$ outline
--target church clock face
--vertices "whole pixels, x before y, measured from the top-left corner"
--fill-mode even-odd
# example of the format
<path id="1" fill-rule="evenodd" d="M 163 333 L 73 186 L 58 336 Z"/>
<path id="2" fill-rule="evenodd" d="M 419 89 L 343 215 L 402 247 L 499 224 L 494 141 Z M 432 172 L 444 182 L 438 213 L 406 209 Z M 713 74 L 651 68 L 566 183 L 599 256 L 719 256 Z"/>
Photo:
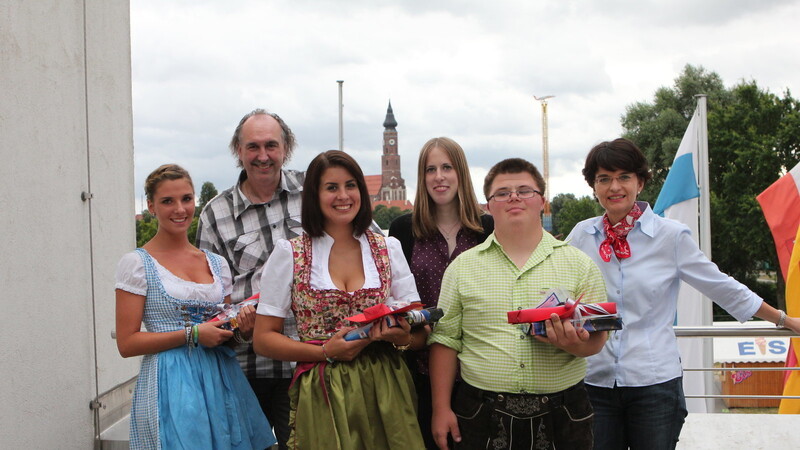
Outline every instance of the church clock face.
<path id="1" fill-rule="evenodd" d="M 389 139 L 389 142 L 388 140 L 389 145 L 394 145 L 396 141 L 394 140 L 396 139 Z"/>

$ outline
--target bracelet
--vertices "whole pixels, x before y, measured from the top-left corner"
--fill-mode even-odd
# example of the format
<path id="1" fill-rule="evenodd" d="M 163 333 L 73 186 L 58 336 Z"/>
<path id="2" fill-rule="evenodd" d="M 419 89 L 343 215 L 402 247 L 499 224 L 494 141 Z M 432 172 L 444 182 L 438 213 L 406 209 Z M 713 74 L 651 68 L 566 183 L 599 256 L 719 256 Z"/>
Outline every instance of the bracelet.
<path id="1" fill-rule="evenodd" d="M 198 325 L 193 325 L 192 328 L 192 343 L 193 347 L 197 347 L 199 344 L 199 329 Z"/>
<path id="2" fill-rule="evenodd" d="M 243 344 L 247 344 L 252 343 L 252 337 L 248 340 L 243 338 L 241 333 L 239 329 L 237 327 L 233 332 L 233 337 L 235 342 Z"/>
<path id="3" fill-rule="evenodd" d="M 785 321 L 787 317 L 787 316 L 786 312 L 782 310 L 778 310 L 780 314 L 779 318 L 776 324 L 777 329 L 778 328 L 784 328 L 785 326 Z"/>
<path id="4" fill-rule="evenodd" d="M 328 363 L 330 364 L 334 364 L 336 361 L 336 360 L 330 357 L 327 353 L 325 348 L 325 344 L 322 344 L 321 348 L 322 350 L 323 355 Z"/>
<path id="5" fill-rule="evenodd" d="M 185 343 L 187 347 L 191 348 L 192 346 L 192 327 L 190 326 L 186 326 L 185 329 Z"/>
<path id="6" fill-rule="evenodd" d="M 410 337 L 408 343 L 404 345 L 398 345 L 394 343 L 392 343 L 393 347 L 397 350 L 402 351 L 408 350 L 411 346 L 413 342 L 413 334 L 409 334 Z"/>

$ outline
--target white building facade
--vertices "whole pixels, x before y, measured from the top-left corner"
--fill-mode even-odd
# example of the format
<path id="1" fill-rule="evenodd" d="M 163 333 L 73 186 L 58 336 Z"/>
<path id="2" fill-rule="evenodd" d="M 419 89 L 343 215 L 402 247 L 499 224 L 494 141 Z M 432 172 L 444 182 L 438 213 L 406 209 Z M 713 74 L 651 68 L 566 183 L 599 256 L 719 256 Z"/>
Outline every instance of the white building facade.
<path id="1" fill-rule="evenodd" d="M 3 194 L 0 199 L 3 256 L 0 271 L 5 322 L 2 333 L 0 447 L 34 449 L 58 448 L 85 449 L 94 447 L 101 428 L 116 420 L 118 403 L 124 403 L 131 379 L 138 373 L 139 358 L 121 359 L 111 336 L 115 325 L 114 272 L 119 256 L 135 247 L 130 37 L 129 1 L 75 0 L 7 0 L 0 3 L 0 175 Z"/>

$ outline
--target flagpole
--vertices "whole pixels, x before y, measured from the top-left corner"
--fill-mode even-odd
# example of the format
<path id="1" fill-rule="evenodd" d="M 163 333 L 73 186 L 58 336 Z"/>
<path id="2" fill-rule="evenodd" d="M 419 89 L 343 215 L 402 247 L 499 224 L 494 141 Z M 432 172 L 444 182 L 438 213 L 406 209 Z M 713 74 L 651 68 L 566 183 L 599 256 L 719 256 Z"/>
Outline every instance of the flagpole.
<path id="1" fill-rule="evenodd" d="M 697 111 L 699 122 L 698 131 L 698 187 L 700 192 L 699 199 L 699 219 L 698 240 L 701 250 L 710 261 L 711 257 L 710 206 L 710 190 L 708 164 L 707 94 L 697 94 Z M 701 317 L 703 325 L 708 326 L 713 325 L 713 304 L 707 297 L 703 296 L 704 300 L 702 304 Z M 703 367 L 713 367 L 713 339 L 703 338 Z M 716 393 L 716 386 L 711 372 L 704 372 L 704 385 L 706 394 Z M 706 398 L 706 408 L 708 412 L 717 412 L 716 399 Z"/>
<path id="2" fill-rule="evenodd" d="M 707 258 L 711 259 L 710 205 L 710 194 L 708 164 L 708 141 L 707 118 L 707 95 L 703 94 L 699 94 L 695 96 L 697 99 L 697 108 L 699 121 L 698 138 L 699 146 L 698 157 L 698 182 L 700 193 L 699 202 L 699 216 L 700 220 L 699 237 L 699 243 L 701 249 Z M 711 325 L 710 320 L 706 325 Z"/>

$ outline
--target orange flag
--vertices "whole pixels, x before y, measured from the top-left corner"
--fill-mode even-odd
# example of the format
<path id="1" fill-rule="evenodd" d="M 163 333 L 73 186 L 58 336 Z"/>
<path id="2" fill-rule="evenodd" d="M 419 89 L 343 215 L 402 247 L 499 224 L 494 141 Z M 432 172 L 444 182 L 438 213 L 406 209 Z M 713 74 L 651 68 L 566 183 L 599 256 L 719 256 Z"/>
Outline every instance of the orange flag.
<path id="1" fill-rule="evenodd" d="M 800 316 L 800 246 L 795 245 L 791 255 L 786 282 L 786 298 L 787 314 L 794 317 Z M 783 396 L 800 396 L 800 371 L 787 371 L 788 375 L 784 384 Z M 792 338 L 786 365 L 788 367 L 796 367 L 798 359 L 800 361 L 800 338 Z M 800 414 L 800 400 L 796 399 L 783 399 L 780 404 L 779 411 L 780 414 Z M 800 238 L 800 227 L 795 237 L 795 244 Z M 794 360 L 793 364 L 790 363 Z"/>
<path id="2" fill-rule="evenodd" d="M 792 254 L 792 248 L 794 240 L 800 221 L 800 164 L 797 165 L 756 197 L 761 207 L 774 239 L 783 277 L 786 281 L 788 274 L 788 267 Z"/>

